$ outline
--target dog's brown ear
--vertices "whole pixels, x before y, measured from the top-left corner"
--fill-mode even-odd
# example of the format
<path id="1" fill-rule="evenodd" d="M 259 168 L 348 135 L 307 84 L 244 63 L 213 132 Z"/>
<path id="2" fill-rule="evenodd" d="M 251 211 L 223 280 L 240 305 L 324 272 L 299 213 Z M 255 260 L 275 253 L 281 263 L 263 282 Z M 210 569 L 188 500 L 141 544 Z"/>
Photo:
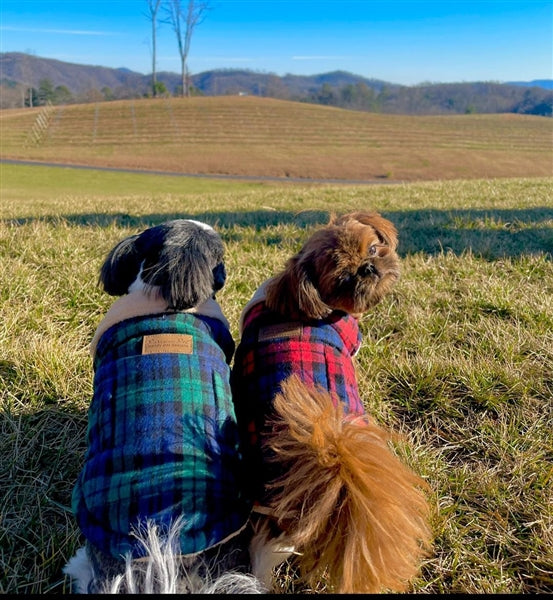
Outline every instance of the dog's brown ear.
<path id="1" fill-rule="evenodd" d="M 369 218 L 367 224 L 371 225 L 389 246 L 394 250 L 397 248 L 398 242 L 398 233 L 396 228 L 391 221 L 382 217 L 378 214 L 375 214 Z"/>
<path id="2" fill-rule="evenodd" d="M 305 262 L 297 255 L 289 260 L 283 272 L 275 277 L 268 283 L 266 293 L 266 304 L 272 310 L 290 319 L 323 319 L 333 311 L 321 298 L 317 289 L 310 279 L 305 267 Z"/>
<path id="3" fill-rule="evenodd" d="M 398 243 L 398 234 L 397 230 L 391 221 L 383 217 L 379 213 L 372 211 L 365 211 L 361 210 L 345 214 L 339 217 L 334 218 L 332 223 L 336 225 L 342 226 L 352 221 L 356 221 L 362 224 L 371 226 L 388 246 L 395 250 Z"/>

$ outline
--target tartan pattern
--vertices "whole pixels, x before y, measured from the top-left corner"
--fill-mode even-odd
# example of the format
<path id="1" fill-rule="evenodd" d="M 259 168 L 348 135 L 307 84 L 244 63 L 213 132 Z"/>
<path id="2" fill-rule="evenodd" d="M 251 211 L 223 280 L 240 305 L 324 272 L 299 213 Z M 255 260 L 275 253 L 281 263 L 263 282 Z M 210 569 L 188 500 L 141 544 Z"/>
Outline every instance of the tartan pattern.
<path id="1" fill-rule="evenodd" d="M 283 323 L 283 317 L 266 308 L 264 301 L 254 305 L 245 317 L 242 338 L 236 350 L 231 376 L 231 384 L 236 412 L 249 468 L 256 476 L 251 492 L 257 501 L 263 501 L 263 485 L 280 474 L 277 465 L 271 463 L 270 451 L 262 449 L 260 440 L 272 411 L 272 400 L 279 391 L 281 383 L 294 372 L 309 384 L 313 384 L 331 392 L 335 402 L 341 401 L 347 414 L 361 415 L 365 413 L 358 389 L 353 358 L 360 346 L 362 338 L 357 320 L 353 316 L 336 312 L 326 319 L 303 322 Z"/>
<path id="2" fill-rule="evenodd" d="M 167 313 L 127 319 L 109 328 L 100 339 L 94 361 L 94 394 L 89 411 L 88 446 L 84 467 L 73 490 L 73 508 L 79 525 L 87 540 L 106 554 L 117 557 L 129 551 L 137 558 L 144 553 L 129 534 L 132 528 L 152 518 L 163 528 L 183 514 L 186 520 L 181 536 L 181 552 L 187 554 L 205 550 L 237 531 L 246 523 L 251 507 L 244 495 L 243 466 L 229 380 L 234 343 L 228 330 L 219 320 L 189 313 Z M 157 333 L 177 333 L 193 335 L 193 352 L 189 354 L 175 353 L 141 354 L 143 336 Z"/>

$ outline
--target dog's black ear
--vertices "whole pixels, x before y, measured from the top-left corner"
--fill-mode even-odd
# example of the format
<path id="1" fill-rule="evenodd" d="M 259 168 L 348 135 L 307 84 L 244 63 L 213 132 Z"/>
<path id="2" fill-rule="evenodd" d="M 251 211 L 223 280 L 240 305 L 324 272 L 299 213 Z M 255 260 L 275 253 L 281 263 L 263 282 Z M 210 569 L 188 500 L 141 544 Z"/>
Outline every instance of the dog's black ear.
<path id="1" fill-rule="evenodd" d="M 109 294 L 115 296 L 121 296 L 127 294 L 129 286 L 135 281 L 140 270 L 142 260 L 137 248 L 137 240 L 140 235 L 133 235 L 123 240 L 112 249 L 108 255 L 101 268 L 99 278 L 99 283 L 103 284 L 104 290 Z"/>
<path id="2" fill-rule="evenodd" d="M 169 307 L 175 310 L 183 310 L 197 306 L 213 296 L 214 292 L 221 288 L 225 282 L 226 274 L 223 261 L 224 248 L 222 242 L 217 234 L 199 228 L 195 228 L 184 236 L 181 245 L 165 245 L 161 250 L 159 262 L 155 267 L 161 276 L 154 279 L 150 282 L 161 286 L 161 293 L 168 303 Z M 144 269 L 145 279 L 148 282 L 148 274 Z M 166 275 L 162 275 L 164 269 Z"/>
<path id="3" fill-rule="evenodd" d="M 215 292 L 223 288 L 226 281 L 226 270 L 225 265 L 222 261 L 215 266 L 213 270 L 213 280 L 214 278 L 213 291 Z"/>
<path id="4" fill-rule="evenodd" d="M 197 306 L 213 295 L 213 275 L 210 264 L 203 255 L 193 256 L 189 252 L 180 253 L 178 262 L 174 266 L 173 275 L 161 285 L 162 295 L 168 303 L 169 308 L 176 310 L 184 310 Z"/>

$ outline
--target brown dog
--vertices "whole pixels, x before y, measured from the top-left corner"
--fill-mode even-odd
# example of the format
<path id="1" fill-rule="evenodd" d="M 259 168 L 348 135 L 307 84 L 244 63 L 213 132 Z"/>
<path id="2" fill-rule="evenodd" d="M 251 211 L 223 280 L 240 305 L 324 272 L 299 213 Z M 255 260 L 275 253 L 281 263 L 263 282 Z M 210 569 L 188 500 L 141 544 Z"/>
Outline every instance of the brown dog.
<path id="1" fill-rule="evenodd" d="M 390 436 L 366 415 L 359 394 L 353 358 L 362 342 L 357 318 L 377 304 L 390 292 L 400 275 L 395 225 L 374 212 L 357 211 L 331 220 L 329 224 L 314 233 L 280 273 L 263 284 L 243 311 L 241 321 L 241 340 L 237 349 L 231 379 L 236 411 L 244 442 L 259 518 L 251 552 L 255 575 L 270 586 L 271 568 L 295 551 L 301 576 L 312 585 L 324 577 L 331 591 L 342 593 L 374 593 L 384 590 L 403 591 L 414 576 L 430 542 L 429 507 L 421 488 L 427 487 L 424 481 L 408 470 L 388 447 Z"/>

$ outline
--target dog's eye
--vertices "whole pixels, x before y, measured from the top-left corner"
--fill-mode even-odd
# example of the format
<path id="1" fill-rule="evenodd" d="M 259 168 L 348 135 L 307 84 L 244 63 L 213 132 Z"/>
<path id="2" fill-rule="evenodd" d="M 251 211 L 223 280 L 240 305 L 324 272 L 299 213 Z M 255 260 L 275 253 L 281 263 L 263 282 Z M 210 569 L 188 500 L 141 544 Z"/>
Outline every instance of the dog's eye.
<path id="1" fill-rule="evenodd" d="M 374 244 L 369 247 L 367 251 L 367 255 L 370 257 L 378 256 L 382 256 L 386 254 L 386 250 L 384 249 L 388 246 L 385 244 Z"/>

